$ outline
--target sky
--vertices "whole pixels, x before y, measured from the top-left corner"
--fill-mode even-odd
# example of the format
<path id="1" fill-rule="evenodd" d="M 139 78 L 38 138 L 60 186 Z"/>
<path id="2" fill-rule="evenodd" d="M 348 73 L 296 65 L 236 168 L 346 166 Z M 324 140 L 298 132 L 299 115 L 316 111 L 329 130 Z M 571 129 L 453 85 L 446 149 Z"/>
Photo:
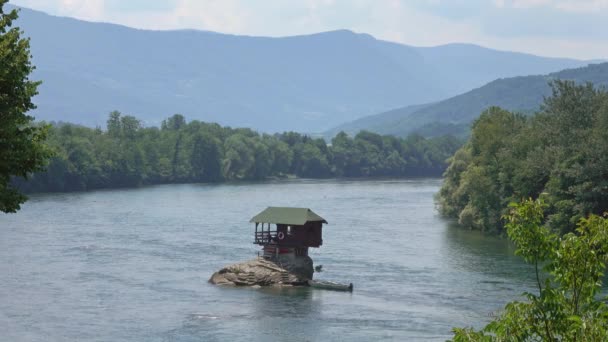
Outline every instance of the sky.
<path id="1" fill-rule="evenodd" d="M 39 10 L 55 15 L 74 17 L 82 20 L 110 22 L 143 29 L 197 29 L 236 34 L 263 36 L 285 36 L 306 34 L 339 29 L 348 29 L 361 33 L 368 33 L 380 39 L 418 46 L 432 46 L 450 43 L 471 43 L 502 50 L 526 52 L 544 56 L 565 57 L 584 59 L 608 59 L 608 0 L 243 0 L 10 0 L 12 4 Z"/>

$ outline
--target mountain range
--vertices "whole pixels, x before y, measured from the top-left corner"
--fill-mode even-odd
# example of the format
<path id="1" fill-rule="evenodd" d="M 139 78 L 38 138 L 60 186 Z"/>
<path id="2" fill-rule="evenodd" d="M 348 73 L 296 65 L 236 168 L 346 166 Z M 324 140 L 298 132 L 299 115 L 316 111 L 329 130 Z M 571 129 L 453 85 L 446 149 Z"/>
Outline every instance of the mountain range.
<path id="1" fill-rule="evenodd" d="M 483 86 L 439 102 L 413 106 L 408 106 L 365 117 L 333 128 L 324 134 L 329 137 L 333 136 L 340 131 L 344 131 L 352 135 L 361 130 L 366 130 L 382 134 L 388 134 L 402 136 L 412 133 L 419 133 L 426 136 L 439 135 L 447 133 L 458 135 L 466 135 L 470 124 L 481 112 L 491 106 L 498 106 L 508 110 L 524 113 L 532 113 L 539 109 L 545 97 L 551 95 L 550 82 L 557 79 L 574 81 L 578 83 L 590 82 L 599 87 L 608 87 L 608 63 L 598 63 L 578 68 L 568 69 L 544 75 L 523 76 L 508 78 L 497 79 Z"/>
<path id="2" fill-rule="evenodd" d="M 587 65 L 588 61 L 558 58 L 546 58 L 527 54 L 494 50 L 468 44 L 455 44 L 433 47 L 415 47 L 379 40 L 369 35 L 343 30 L 307 35 L 276 38 L 231 35 L 205 31 L 186 30 L 166 31 L 141 30 L 113 24 L 88 22 L 71 18 L 53 16 L 23 7 L 17 24 L 31 39 L 33 62 L 37 68 L 31 78 L 44 81 L 34 102 L 39 106 L 32 114 L 41 120 L 66 121 L 92 126 L 104 126 L 109 111 L 116 110 L 138 117 L 147 125 L 156 125 L 163 119 L 175 113 L 183 114 L 186 118 L 220 123 L 226 125 L 251 127 L 266 132 L 293 130 L 304 132 L 321 132 L 335 126 L 364 116 L 415 103 L 435 102 L 480 86 L 495 79 L 520 75 L 538 74 Z"/>

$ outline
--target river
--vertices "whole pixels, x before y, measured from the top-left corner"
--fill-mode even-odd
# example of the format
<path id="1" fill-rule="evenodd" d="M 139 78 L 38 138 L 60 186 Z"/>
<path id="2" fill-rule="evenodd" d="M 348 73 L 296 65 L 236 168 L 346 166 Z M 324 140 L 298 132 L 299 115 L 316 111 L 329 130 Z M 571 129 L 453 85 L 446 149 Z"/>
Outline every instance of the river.
<path id="1" fill-rule="evenodd" d="M 532 269 L 513 254 L 513 247 L 505 240 L 458 228 L 438 215 L 433 199 L 441 184 L 441 179 L 415 179 L 411 180 L 300 180 L 212 185 L 169 185 L 79 193 L 33 195 L 18 214 L 0 215 L 0 341 L 363 341 L 378 340 L 413 341 L 446 340 L 454 326 L 480 326 L 507 303 L 533 287 Z M 281 290 L 217 287 L 206 283 L 211 274 L 225 265 L 255 257 L 259 248 L 252 244 L 254 226 L 248 220 L 269 205 L 309 207 L 329 221 L 323 230 L 323 246 L 309 253 L 317 265 L 323 265 L 323 272 L 315 274 L 315 278 L 354 283 L 354 293 L 306 289 Z"/>

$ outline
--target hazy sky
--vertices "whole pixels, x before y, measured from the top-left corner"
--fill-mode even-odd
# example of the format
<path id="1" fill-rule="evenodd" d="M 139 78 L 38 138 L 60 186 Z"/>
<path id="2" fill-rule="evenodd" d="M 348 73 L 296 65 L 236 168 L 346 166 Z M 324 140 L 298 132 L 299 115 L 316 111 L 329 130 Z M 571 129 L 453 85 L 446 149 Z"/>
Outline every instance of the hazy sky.
<path id="1" fill-rule="evenodd" d="M 56 15 L 69 16 L 87 20 L 111 22 L 139 28 L 152 29 L 174 29 L 191 28 L 238 34 L 273 36 L 304 34 L 344 28 L 371 34 L 377 38 L 420 46 L 438 45 L 453 42 L 467 42 L 504 50 L 514 50 L 548 56 L 560 56 L 590 59 L 595 58 L 608 59 L 608 0 L 246 0 L 10 0 L 13 4 L 40 10 Z"/>

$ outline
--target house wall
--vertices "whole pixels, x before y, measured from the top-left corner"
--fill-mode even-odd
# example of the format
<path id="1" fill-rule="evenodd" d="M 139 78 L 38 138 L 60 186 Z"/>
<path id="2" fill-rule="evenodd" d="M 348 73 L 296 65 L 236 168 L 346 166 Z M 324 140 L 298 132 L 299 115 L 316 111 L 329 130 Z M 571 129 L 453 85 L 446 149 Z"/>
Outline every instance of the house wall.
<path id="1" fill-rule="evenodd" d="M 293 226 L 293 224 L 289 230 L 288 225 L 277 225 L 277 232 L 282 232 L 284 235 L 284 239 L 276 241 L 279 245 L 293 247 L 318 247 L 322 245 L 322 222 L 309 222 L 302 226 Z"/>

